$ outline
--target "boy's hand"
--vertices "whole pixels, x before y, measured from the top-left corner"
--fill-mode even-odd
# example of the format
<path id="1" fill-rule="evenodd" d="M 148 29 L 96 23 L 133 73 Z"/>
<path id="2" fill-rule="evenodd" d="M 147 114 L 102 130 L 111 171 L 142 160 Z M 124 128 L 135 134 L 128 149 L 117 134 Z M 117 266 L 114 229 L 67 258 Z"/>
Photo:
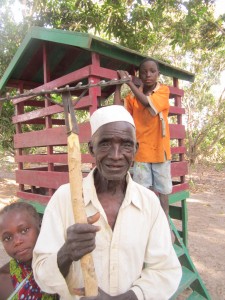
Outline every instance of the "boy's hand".
<path id="1" fill-rule="evenodd" d="M 131 76 L 129 74 L 127 71 L 121 70 L 117 70 L 118 76 L 119 74 L 120 79 L 123 79 Z"/>

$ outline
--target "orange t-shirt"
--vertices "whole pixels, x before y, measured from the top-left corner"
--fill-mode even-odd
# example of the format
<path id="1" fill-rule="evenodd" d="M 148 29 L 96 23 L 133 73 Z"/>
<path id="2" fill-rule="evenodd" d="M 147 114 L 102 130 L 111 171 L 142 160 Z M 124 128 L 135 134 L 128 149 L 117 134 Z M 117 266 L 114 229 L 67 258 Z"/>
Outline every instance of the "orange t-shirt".
<path id="1" fill-rule="evenodd" d="M 135 161 L 139 162 L 158 163 L 163 162 L 171 159 L 170 142 L 170 137 L 168 121 L 169 105 L 169 87 L 158 83 L 156 87 L 148 97 L 150 107 L 146 107 L 141 104 L 135 97 L 132 93 L 128 94 L 128 95 L 125 99 L 125 106 L 132 116 L 134 120 L 136 128 L 136 132 L 137 140 L 139 143 L 139 148 L 137 152 L 135 157 Z M 159 117 L 163 118 L 165 126 L 165 131 L 163 135 L 162 122 Z M 154 116 L 150 113 L 149 109 L 153 110 L 156 115 Z"/>

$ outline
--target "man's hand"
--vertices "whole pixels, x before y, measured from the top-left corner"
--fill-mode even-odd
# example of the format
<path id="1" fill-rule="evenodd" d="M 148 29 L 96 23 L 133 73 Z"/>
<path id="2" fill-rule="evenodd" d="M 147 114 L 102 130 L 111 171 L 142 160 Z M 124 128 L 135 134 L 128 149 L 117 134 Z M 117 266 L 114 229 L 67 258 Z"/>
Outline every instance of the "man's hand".
<path id="1" fill-rule="evenodd" d="M 99 219 L 100 215 L 101 214 L 97 213 L 89 218 L 88 221 L 89 224 L 75 224 L 71 226 L 67 229 L 67 239 L 65 243 L 66 247 L 67 253 L 71 261 L 76 261 L 78 260 L 86 254 L 92 252 L 95 248 L 95 240 L 96 232 L 100 230 L 99 226 L 90 225 L 95 222 Z"/>
<path id="2" fill-rule="evenodd" d="M 64 277 L 68 274 L 69 268 L 73 261 L 78 261 L 82 257 L 88 253 L 92 252 L 95 248 L 95 240 L 96 232 L 100 230 L 100 227 L 92 225 L 93 223 L 97 222 L 100 217 L 100 213 L 96 213 L 96 214 L 88 218 L 88 224 L 75 224 L 67 228 L 67 238 L 65 243 L 59 251 L 57 256 L 57 260 L 58 266 L 60 270 Z"/>
<path id="3" fill-rule="evenodd" d="M 127 292 L 123 294 L 116 296 L 111 296 L 109 295 L 99 288 L 99 292 L 97 296 L 93 297 L 82 297 L 79 299 L 84 300 L 120 300 L 137 300 L 137 298 L 135 294 L 132 290 L 130 290 Z M 78 295 L 79 296 L 83 296 L 85 292 L 84 293 L 84 288 L 80 289 L 74 289 L 74 294 Z"/>

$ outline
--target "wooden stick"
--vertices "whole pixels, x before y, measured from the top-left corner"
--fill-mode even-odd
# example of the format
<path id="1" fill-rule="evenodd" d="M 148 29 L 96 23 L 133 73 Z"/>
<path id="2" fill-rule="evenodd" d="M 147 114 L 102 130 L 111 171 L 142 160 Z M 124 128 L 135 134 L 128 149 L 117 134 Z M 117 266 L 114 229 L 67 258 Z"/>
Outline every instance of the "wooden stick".
<path id="1" fill-rule="evenodd" d="M 71 198 L 75 220 L 76 222 L 81 223 L 87 223 L 87 218 L 85 210 L 85 207 L 83 199 L 83 195 L 82 182 L 83 180 L 81 168 L 81 160 L 80 145 L 78 135 L 72 132 L 68 137 L 68 155 L 69 177 L 71 193 Z M 95 272 L 93 260 L 91 253 L 89 253 L 82 257 L 80 261 L 81 261 L 81 267 L 82 269 L 85 288 L 85 296 L 98 296 L 98 287 L 97 278 Z"/>

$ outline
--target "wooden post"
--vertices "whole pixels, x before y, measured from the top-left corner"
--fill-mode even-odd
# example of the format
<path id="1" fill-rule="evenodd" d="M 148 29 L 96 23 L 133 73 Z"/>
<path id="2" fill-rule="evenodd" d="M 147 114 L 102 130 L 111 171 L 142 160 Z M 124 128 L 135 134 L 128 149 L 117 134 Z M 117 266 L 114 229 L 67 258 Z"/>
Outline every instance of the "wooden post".
<path id="1" fill-rule="evenodd" d="M 73 130 L 72 118 L 70 114 L 75 112 L 68 111 L 68 115 L 66 116 L 67 109 L 71 109 L 72 105 L 71 99 L 69 93 L 63 93 L 63 99 L 65 114 L 65 118 L 68 118 L 68 122 L 67 126 L 70 131 L 67 141 L 68 143 L 68 156 L 69 178 L 71 194 L 71 198 L 75 222 L 80 223 L 87 223 L 87 219 L 83 197 L 83 190 L 82 185 L 83 179 L 81 167 L 81 156 L 79 139 L 78 134 L 74 133 Z M 97 278 L 95 272 L 93 259 L 91 253 L 88 253 L 80 259 L 84 282 L 85 290 L 85 296 L 98 296 L 98 287 Z M 68 106 L 66 110 L 66 102 Z"/>

